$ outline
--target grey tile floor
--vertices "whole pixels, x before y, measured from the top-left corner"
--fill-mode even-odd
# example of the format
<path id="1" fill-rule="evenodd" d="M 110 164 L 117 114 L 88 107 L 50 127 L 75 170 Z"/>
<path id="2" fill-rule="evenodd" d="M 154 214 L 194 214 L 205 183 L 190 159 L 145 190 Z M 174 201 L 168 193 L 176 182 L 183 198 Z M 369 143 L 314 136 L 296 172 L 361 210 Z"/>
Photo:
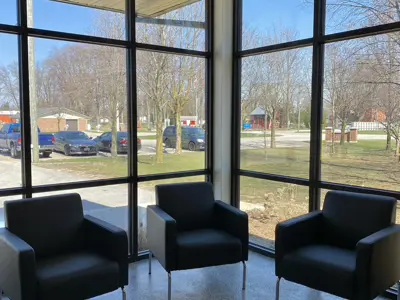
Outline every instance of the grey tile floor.
<path id="1" fill-rule="evenodd" d="M 247 290 L 242 294 L 242 264 L 231 265 L 184 271 L 180 271 L 172 272 L 172 300 L 185 300 L 189 299 L 198 300 L 242 300 L 275 299 L 275 287 L 276 279 L 274 275 L 274 260 L 255 253 L 250 253 L 249 261 L 247 263 Z M 148 260 L 143 260 L 130 266 L 130 284 L 126 287 L 127 297 L 128 300 L 167 300 L 167 289 L 168 279 L 167 274 L 155 259 L 152 260 L 152 275 L 148 275 Z M 282 280 L 280 298 L 282 300 L 329 300 L 342 299 L 337 297 L 323 293 L 289 282 Z M 91 299 L 94 300 L 118 300 L 122 299 L 121 290 Z"/>

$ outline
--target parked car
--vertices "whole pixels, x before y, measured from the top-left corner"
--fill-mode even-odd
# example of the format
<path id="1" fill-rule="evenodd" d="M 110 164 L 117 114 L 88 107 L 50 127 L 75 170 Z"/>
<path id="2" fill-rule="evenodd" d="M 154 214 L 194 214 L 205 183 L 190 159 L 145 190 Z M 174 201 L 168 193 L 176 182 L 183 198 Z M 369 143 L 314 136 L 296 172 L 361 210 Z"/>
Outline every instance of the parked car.
<path id="1" fill-rule="evenodd" d="M 16 158 L 20 157 L 21 151 L 22 150 L 21 143 L 21 126 L 20 122 L 15 124 L 4 124 L 0 130 L 0 150 L 10 152 L 11 157 Z M 47 133 L 41 133 L 38 127 L 38 140 L 39 154 L 44 157 L 49 157 L 53 150 L 53 146 L 54 138 L 53 134 Z"/>
<path id="2" fill-rule="evenodd" d="M 111 152 L 112 140 L 112 133 L 110 132 L 104 132 L 103 134 L 93 139 L 96 143 L 99 151 L 102 151 Z M 117 138 L 118 142 L 117 147 L 117 152 L 120 153 L 127 153 L 128 151 L 128 139 L 129 137 L 127 132 L 117 132 Z M 137 150 L 139 151 L 141 148 L 141 141 L 138 137 L 137 142 Z"/>
<path id="3" fill-rule="evenodd" d="M 55 140 L 54 143 L 54 150 L 64 153 L 67 156 L 76 154 L 77 155 L 97 155 L 98 151 L 97 147 L 96 142 L 89 138 L 89 137 L 86 133 L 79 131 L 61 131 L 54 135 Z"/>
<path id="4" fill-rule="evenodd" d="M 205 132 L 202 128 L 194 127 L 183 126 L 182 131 L 181 144 L 183 149 L 187 149 L 191 151 L 201 150 L 205 150 Z M 176 148 L 176 126 L 168 126 L 164 131 L 163 136 L 163 140 L 166 148 Z"/>

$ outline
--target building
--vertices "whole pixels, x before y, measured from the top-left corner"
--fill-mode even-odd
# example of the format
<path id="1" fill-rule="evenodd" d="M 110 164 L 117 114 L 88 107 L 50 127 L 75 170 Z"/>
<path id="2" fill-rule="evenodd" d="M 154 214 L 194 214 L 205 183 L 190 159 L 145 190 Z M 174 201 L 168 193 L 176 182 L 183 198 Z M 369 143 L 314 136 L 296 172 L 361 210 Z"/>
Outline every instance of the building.
<path id="1" fill-rule="evenodd" d="M 43 132 L 56 132 L 65 130 L 74 131 L 83 131 L 88 130 L 88 125 L 90 117 L 66 108 L 38 108 L 38 125 L 39 129 Z M 9 116 L 10 122 L 20 122 L 20 116 L 18 111 L 12 115 Z"/>
<path id="2" fill-rule="evenodd" d="M 14 123 L 17 121 L 12 117 L 18 113 L 18 111 L 17 111 L 0 111 L 0 124 L 7 123 Z"/>

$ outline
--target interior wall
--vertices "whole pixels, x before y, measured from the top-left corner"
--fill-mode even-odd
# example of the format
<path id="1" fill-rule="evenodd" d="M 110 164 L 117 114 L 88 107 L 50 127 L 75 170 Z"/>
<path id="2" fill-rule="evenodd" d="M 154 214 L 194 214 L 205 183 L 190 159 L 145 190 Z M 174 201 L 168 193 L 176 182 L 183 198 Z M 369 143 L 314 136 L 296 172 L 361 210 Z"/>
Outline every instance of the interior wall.
<path id="1" fill-rule="evenodd" d="M 233 51 L 233 7 L 234 0 L 219 0 L 214 2 L 214 50 L 213 54 L 214 62 L 214 93 L 213 97 L 214 105 L 214 175 L 215 198 L 230 203 L 231 193 L 231 143 L 232 93 L 232 73 Z"/>

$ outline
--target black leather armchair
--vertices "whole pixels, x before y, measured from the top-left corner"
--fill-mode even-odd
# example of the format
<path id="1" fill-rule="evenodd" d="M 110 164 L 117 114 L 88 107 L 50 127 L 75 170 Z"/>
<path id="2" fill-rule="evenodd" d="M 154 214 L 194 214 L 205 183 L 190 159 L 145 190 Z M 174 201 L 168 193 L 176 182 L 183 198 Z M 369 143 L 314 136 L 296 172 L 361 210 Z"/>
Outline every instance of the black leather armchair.
<path id="1" fill-rule="evenodd" d="M 160 185 L 156 186 L 156 205 L 147 206 L 147 239 L 150 252 L 149 261 L 149 274 L 151 274 L 151 259 L 153 254 L 168 273 L 169 282 L 168 287 L 168 299 L 171 299 L 171 271 L 198 268 L 243 262 L 243 289 L 245 289 L 246 271 L 245 262 L 248 258 L 248 244 L 249 240 L 248 227 L 248 218 L 247 214 L 223 202 L 214 200 L 213 188 L 210 183 L 198 182 L 200 183 L 191 183 Z"/>
<path id="2" fill-rule="evenodd" d="M 70 300 L 87 299 L 122 288 L 124 300 L 125 296 L 124 286 L 128 284 L 128 248 L 127 235 L 123 230 L 90 216 L 84 216 L 81 199 L 78 193 L 5 202 L 5 222 L 6 228 L 0 229 L 0 286 L 8 297 L 13 300 Z"/>
<path id="3" fill-rule="evenodd" d="M 276 299 L 279 299 L 279 283 L 281 278 L 347 299 L 356 300 L 368 300 L 373 299 L 397 282 L 400 278 L 400 226 L 395 224 L 397 200 L 395 198 L 337 191 L 331 191 L 326 194 L 323 210 L 310 213 L 278 224 L 276 228 L 276 274 L 277 278 L 276 293 Z"/>

